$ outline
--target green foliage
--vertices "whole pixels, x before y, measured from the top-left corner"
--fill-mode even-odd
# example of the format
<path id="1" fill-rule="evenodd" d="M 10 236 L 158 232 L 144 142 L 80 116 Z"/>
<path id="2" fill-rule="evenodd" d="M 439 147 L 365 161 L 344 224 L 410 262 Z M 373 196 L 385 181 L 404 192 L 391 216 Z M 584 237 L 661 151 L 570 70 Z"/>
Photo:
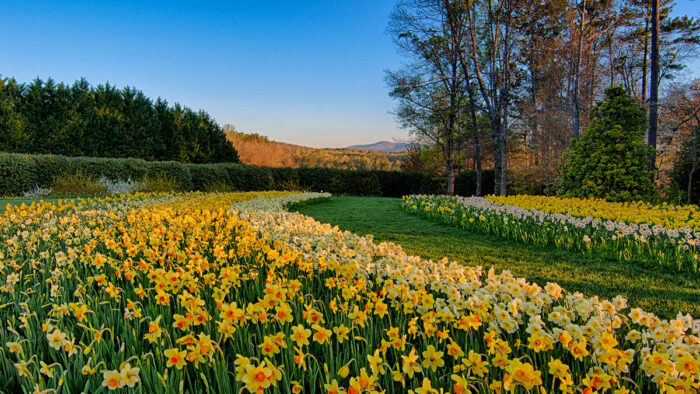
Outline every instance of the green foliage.
<path id="1" fill-rule="evenodd" d="M 80 171 L 70 174 L 64 174 L 55 178 L 50 187 L 52 192 L 51 194 L 55 196 L 95 195 L 107 193 L 107 189 L 103 186 L 99 185 L 96 180 L 87 176 Z"/>
<path id="2" fill-rule="evenodd" d="M 204 184 L 204 191 L 211 193 L 216 193 L 237 192 L 236 188 L 232 185 L 222 180 L 218 180 L 220 181 L 215 181 L 211 183 Z"/>
<path id="3" fill-rule="evenodd" d="M 567 160 L 562 169 L 561 191 L 566 195 L 578 197 L 595 197 L 613 201 L 648 200 L 653 196 L 654 188 L 651 175 L 647 170 L 647 157 L 652 151 L 645 144 L 643 138 L 647 125 L 645 112 L 629 94 L 622 87 L 612 87 L 605 90 L 605 99 L 594 106 L 591 112 L 591 123 L 582 139 L 571 141 L 571 151 L 567 156 Z"/>
<path id="4" fill-rule="evenodd" d="M 170 108 L 165 100 L 158 99 L 154 102 L 136 89 L 129 87 L 120 90 L 109 84 L 92 87 L 83 78 L 70 86 L 55 82 L 50 79 L 45 82 L 37 79 L 28 84 L 18 84 L 14 79 L 0 78 L 0 151 L 58 154 L 62 155 L 119 158 L 129 157 L 150 160 L 172 160 L 195 163 L 240 162 L 237 153 L 217 123 L 204 111 L 196 112 L 176 104 Z"/>
<path id="5" fill-rule="evenodd" d="M 144 192 L 177 192 L 182 190 L 181 187 L 174 179 L 166 177 L 152 177 L 148 176 L 142 180 Z"/>
<path id="6" fill-rule="evenodd" d="M 455 194 L 461 196 L 472 196 L 476 195 L 476 171 L 465 171 L 455 176 Z M 487 194 L 494 190 L 495 175 L 493 169 L 489 170 L 482 170 L 482 195 Z"/>
<path id="7" fill-rule="evenodd" d="M 689 176 L 692 166 L 692 139 L 685 143 L 683 147 L 677 155 L 673 167 L 671 174 L 672 184 L 669 193 L 669 197 L 683 203 L 687 203 L 687 195 Z M 696 204 L 700 203 L 700 171 L 695 170 L 691 187 L 691 203 Z"/>
<path id="8" fill-rule="evenodd" d="M 232 165 L 227 166 L 233 168 L 235 167 L 236 171 L 232 172 L 231 175 L 232 182 L 241 188 L 238 190 L 257 191 L 263 191 L 277 189 L 270 168 L 264 167 L 240 165 Z"/>
<path id="9" fill-rule="evenodd" d="M 131 179 L 146 182 L 146 191 L 202 190 L 260 191 L 265 190 L 293 190 L 326 191 L 337 195 L 400 196 L 408 194 L 434 194 L 443 191 L 444 180 L 431 175 L 415 172 L 357 170 L 345 170 L 326 168 L 270 168 L 231 163 L 196 164 L 173 162 L 157 162 L 138 159 L 95 158 L 91 157 L 69 157 L 57 155 L 36 155 L 0 152 L 0 196 L 16 196 L 37 186 L 50 187 L 57 177 L 79 173 L 92 180 L 103 177 L 113 181 Z M 468 184 L 474 177 L 473 173 L 465 172 L 457 177 L 463 190 L 473 190 L 474 186 Z M 493 179 L 492 174 L 485 170 L 483 180 Z"/>
<path id="10" fill-rule="evenodd" d="M 325 191 L 337 195 L 383 196 L 396 197 L 411 194 L 436 194 L 444 190 L 444 179 L 417 172 L 362 170 L 346 170 L 327 168 L 270 168 L 231 163 L 196 164 L 173 162 L 159 162 L 131 159 L 80 157 L 69 157 L 57 155 L 35 155 L 0 152 L 0 196 L 16 196 L 37 186 L 50 187 L 57 177 L 79 173 L 90 179 L 106 178 L 110 180 L 138 180 L 146 183 L 145 191 L 189 191 L 193 190 L 222 191 L 302 190 L 313 191 Z M 459 195 L 472 195 L 475 188 L 475 174 L 469 170 L 456 176 L 456 189 Z M 493 186 L 493 171 L 483 171 L 484 188 Z"/>
<path id="11" fill-rule="evenodd" d="M 307 168 L 303 167 L 298 169 L 284 168 L 277 168 L 271 169 L 276 187 L 285 184 L 291 184 L 299 187 L 303 190 L 324 191 L 337 195 L 391 196 L 396 197 L 407 194 L 435 193 L 442 190 L 441 181 L 430 175 L 415 172 L 354 170 L 345 170 L 326 168 Z"/>
<path id="12" fill-rule="evenodd" d="M 37 185 L 42 186 L 47 186 L 53 181 L 53 177 L 49 182 L 39 182 L 37 175 L 37 169 L 30 155 L 0 154 L 0 193 L 4 196 L 17 196 L 33 188 Z"/>
<path id="13" fill-rule="evenodd" d="M 188 164 L 187 167 L 191 175 L 193 188 L 195 190 L 206 190 L 207 186 L 219 183 L 231 184 L 229 173 L 223 166 L 210 164 L 200 165 Z"/>
<path id="14" fill-rule="evenodd" d="M 375 171 L 382 188 L 382 196 L 389 197 L 399 197 L 410 194 L 432 194 L 443 190 L 444 186 L 441 180 L 423 173 L 415 172 L 383 171 Z"/>
<path id="15" fill-rule="evenodd" d="M 0 147 L 6 147 L 13 150 L 18 149 L 21 144 L 25 142 L 26 136 L 25 131 L 26 121 L 22 115 L 14 109 L 19 105 L 22 94 L 22 87 L 13 80 L 0 78 Z"/>
<path id="16" fill-rule="evenodd" d="M 276 189 L 281 190 L 285 190 L 302 191 L 309 188 L 306 185 L 302 185 L 299 173 L 300 169 L 294 168 L 283 167 L 281 168 L 270 168 L 271 175 Z"/>

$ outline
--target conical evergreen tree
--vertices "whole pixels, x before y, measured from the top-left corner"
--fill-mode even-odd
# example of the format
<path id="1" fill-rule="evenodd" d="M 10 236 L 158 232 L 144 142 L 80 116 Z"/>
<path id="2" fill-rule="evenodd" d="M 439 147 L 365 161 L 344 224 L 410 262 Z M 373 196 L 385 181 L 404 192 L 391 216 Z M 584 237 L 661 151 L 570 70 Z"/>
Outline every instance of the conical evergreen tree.
<path id="1" fill-rule="evenodd" d="M 566 157 L 566 161 L 562 168 L 563 174 L 561 185 L 562 192 L 568 195 L 578 197 L 593 197 L 604 198 L 611 201 L 630 201 L 650 198 L 655 190 L 646 166 L 650 149 L 645 145 L 643 137 L 647 127 L 645 110 L 621 87 L 612 87 L 605 90 L 605 99 L 594 106 L 591 112 L 591 125 L 586 129 L 585 134 L 580 140 L 572 140 L 570 153 Z"/>

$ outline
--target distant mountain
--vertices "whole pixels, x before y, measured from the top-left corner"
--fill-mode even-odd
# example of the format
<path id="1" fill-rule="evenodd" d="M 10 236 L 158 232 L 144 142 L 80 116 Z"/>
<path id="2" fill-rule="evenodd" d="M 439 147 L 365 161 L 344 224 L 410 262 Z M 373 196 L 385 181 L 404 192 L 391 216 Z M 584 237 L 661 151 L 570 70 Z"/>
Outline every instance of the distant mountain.
<path id="1" fill-rule="evenodd" d="M 242 163 L 261 166 L 276 167 L 320 167 L 346 169 L 388 170 L 399 170 L 401 163 L 405 156 L 405 152 L 399 152 L 376 150 L 368 150 L 341 148 L 314 148 L 274 141 L 265 136 L 258 134 L 248 134 L 228 129 L 227 138 L 235 147 Z M 397 145 L 388 142 L 382 144 Z"/>
<path id="2" fill-rule="evenodd" d="M 400 143 L 385 141 L 382 141 L 371 144 L 361 145 L 356 145 L 350 146 L 344 149 L 361 149 L 377 151 L 386 152 L 402 152 L 406 150 L 408 145 L 407 143 Z"/>

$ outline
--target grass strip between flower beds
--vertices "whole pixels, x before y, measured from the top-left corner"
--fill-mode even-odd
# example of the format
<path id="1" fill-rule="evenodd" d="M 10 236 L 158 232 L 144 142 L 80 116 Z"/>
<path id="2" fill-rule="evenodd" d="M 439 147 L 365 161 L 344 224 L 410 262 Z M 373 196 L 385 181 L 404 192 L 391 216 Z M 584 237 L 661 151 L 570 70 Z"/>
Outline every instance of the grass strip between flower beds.
<path id="1" fill-rule="evenodd" d="M 404 197 L 402 207 L 407 211 L 438 221 L 451 224 L 469 231 L 496 236 L 500 238 L 524 243 L 545 246 L 552 246 L 589 255 L 597 254 L 611 258 L 621 262 L 643 262 L 663 268 L 695 275 L 700 274 L 698 257 L 696 233 L 689 227 L 679 230 L 668 230 L 660 226 L 653 227 L 643 224 L 633 226 L 618 222 L 604 221 L 593 218 L 578 218 L 571 215 L 555 214 L 496 203 L 480 197 L 421 196 L 413 195 Z"/>

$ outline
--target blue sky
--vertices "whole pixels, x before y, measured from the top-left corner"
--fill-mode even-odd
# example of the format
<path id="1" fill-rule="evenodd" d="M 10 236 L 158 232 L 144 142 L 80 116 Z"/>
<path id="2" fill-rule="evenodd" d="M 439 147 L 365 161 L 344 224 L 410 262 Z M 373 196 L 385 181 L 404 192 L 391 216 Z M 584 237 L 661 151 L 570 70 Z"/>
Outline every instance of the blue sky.
<path id="1" fill-rule="evenodd" d="M 390 112 L 393 106 L 384 81 L 384 70 L 400 67 L 401 59 L 386 32 L 387 20 L 395 0 L 295 1 L 109 1 L 20 1 L 0 1 L 0 35 L 3 39 L 0 74 L 26 82 L 38 77 L 71 83 L 82 76 L 95 85 L 107 81 L 121 87 L 128 85 L 138 88 L 152 98 L 159 97 L 211 113 L 220 124 L 233 123 L 239 130 L 264 134 L 276 140 L 318 147 L 339 147 L 382 140 L 407 139 L 407 132 L 399 128 Z M 676 11 L 700 17 L 700 0 L 680 0 Z M 700 60 L 691 65 L 695 75 L 700 74 Z"/>

